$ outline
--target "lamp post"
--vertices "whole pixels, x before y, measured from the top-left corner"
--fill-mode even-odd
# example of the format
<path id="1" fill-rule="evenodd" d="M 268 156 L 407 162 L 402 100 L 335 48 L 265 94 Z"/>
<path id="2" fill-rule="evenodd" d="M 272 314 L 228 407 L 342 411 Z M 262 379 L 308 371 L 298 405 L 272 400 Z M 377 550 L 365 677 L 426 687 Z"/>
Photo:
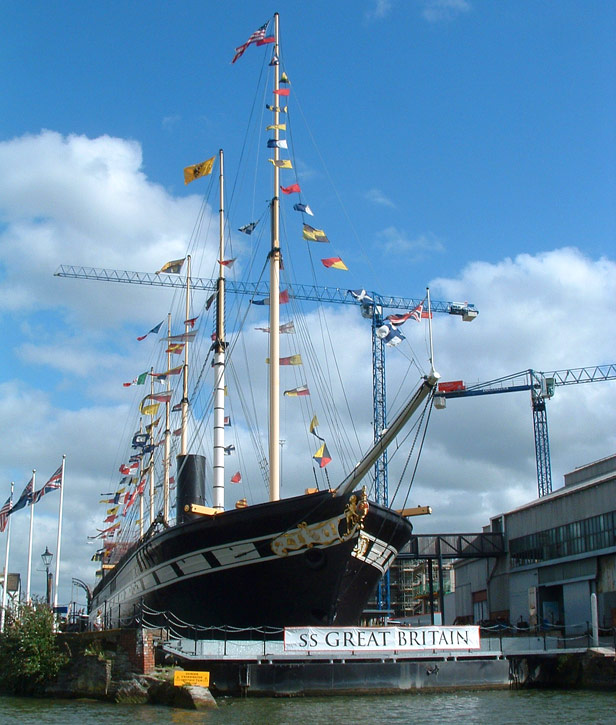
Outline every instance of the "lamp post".
<path id="1" fill-rule="evenodd" d="M 53 555 L 48 549 L 47 545 L 45 551 L 42 555 L 41 553 L 41 558 L 45 567 L 46 571 L 46 601 L 47 605 L 51 605 L 51 583 L 50 579 L 51 575 L 49 571 Z"/>

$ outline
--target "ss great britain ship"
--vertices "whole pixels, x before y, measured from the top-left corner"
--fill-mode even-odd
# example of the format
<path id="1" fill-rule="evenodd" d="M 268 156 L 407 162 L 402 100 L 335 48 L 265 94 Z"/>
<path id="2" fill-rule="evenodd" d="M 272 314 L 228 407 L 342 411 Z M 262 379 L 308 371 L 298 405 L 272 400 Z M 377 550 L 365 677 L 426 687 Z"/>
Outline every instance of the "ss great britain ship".
<path id="1" fill-rule="evenodd" d="M 220 201 L 215 335 L 211 350 L 214 385 L 211 407 L 213 430 L 212 484 L 206 495 L 206 457 L 188 452 L 189 384 L 188 348 L 194 336 L 191 303 L 191 256 L 186 257 L 184 333 L 172 337 L 169 323 L 168 373 L 173 373 L 170 355 L 172 339 L 183 347 L 181 402 L 173 406 L 181 412 L 180 444 L 176 461 L 176 519 L 170 520 L 170 393 L 146 396 L 150 401 L 164 401 L 167 423 L 163 440 L 164 502 L 159 514 L 150 503 L 149 529 L 140 531 L 131 543 L 117 540 L 104 550 L 102 578 L 92 593 L 90 617 L 104 616 L 106 626 L 129 626 L 147 610 L 154 618 L 164 612 L 190 624 L 206 626 L 261 627 L 356 625 L 378 582 L 413 532 L 410 522 L 395 511 L 369 500 L 365 482 L 376 462 L 418 408 L 429 402 L 439 377 L 432 367 L 392 422 L 345 478 L 334 489 L 328 484 L 288 498 L 280 499 L 280 363 L 280 304 L 284 302 L 279 283 L 282 267 L 279 233 L 280 195 L 280 172 L 291 165 L 280 158 L 280 150 L 287 148 L 283 119 L 287 109 L 279 104 L 288 94 L 288 80 L 281 66 L 277 14 L 273 20 L 273 36 L 267 36 L 265 25 L 236 50 L 236 59 L 252 44 L 266 46 L 273 78 L 269 148 L 272 152 L 273 198 L 268 202 L 271 231 L 267 252 L 269 263 L 269 298 L 260 301 L 269 312 L 269 409 L 268 460 L 265 469 L 269 484 L 269 501 L 225 509 L 224 495 L 225 427 L 225 373 L 232 348 L 225 337 L 225 261 L 224 157 L 218 152 Z M 153 421 L 135 436 L 139 469 L 122 500 L 131 496 L 131 484 L 141 493 L 154 465 L 153 456 L 163 448 L 155 444 Z M 303 490 L 312 484 L 313 471 L 306 467 L 306 481 L 285 481 L 285 489 Z M 210 173 L 217 157 L 186 171 L 195 178 Z M 304 224 L 304 240 L 325 241 L 323 232 Z M 320 462 L 330 460 L 323 438 Z M 154 418 L 143 399 L 140 412 Z M 306 394 L 305 385 L 290 394 Z M 165 264 L 160 279 L 172 270 Z M 296 210 L 306 212 L 306 205 L 296 204 Z M 150 497 L 156 488 L 151 482 Z M 143 502 L 140 521 L 144 520 Z"/>

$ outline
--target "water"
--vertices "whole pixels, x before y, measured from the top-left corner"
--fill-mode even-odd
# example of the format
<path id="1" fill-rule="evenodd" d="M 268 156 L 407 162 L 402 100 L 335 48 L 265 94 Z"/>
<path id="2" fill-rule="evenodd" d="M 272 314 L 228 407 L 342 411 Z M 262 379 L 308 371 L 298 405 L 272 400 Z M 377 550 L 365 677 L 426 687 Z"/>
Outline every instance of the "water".
<path id="1" fill-rule="evenodd" d="M 152 706 L 113 705 L 91 701 L 43 700 L 0 697 L 0 725 L 15 723 L 22 725 L 106 725 L 150 723 L 189 725 L 200 722 L 209 725 L 294 725 L 298 723 L 352 725 L 356 723 L 419 724 L 459 721 L 461 725 L 474 724 L 540 725 L 553 723 L 560 725 L 587 723 L 616 724 L 616 694 L 608 692 L 572 691 L 519 691 L 462 692 L 441 694 L 402 694 L 390 696 L 357 696 L 305 697 L 293 699 L 220 699 L 218 709 L 203 713 Z"/>

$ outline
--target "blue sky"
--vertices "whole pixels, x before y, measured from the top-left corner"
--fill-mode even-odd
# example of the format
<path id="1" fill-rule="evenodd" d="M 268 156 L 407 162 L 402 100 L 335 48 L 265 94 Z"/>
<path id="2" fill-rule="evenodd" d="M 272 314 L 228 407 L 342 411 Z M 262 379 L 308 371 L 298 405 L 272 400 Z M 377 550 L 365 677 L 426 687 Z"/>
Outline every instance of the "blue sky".
<path id="1" fill-rule="evenodd" d="M 5 4 L 5 36 L 0 52 L 0 169 L 0 312 L 7 342 L 0 353 L 3 400 L 0 422 L 8 452 L 1 466 L 0 498 L 12 478 L 22 488 L 33 467 L 51 475 L 64 451 L 74 478 L 72 549 L 65 571 L 91 577 L 85 536 L 99 523 L 98 491 L 113 485 L 129 401 L 119 383 L 150 365 L 133 339 L 161 319 L 172 295 L 138 288 L 107 289 L 101 284 L 54 279 L 53 272 L 63 262 L 151 271 L 186 250 L 205 187 L 183 186 L 182 168 L 225 149 L 228 177 L 237 181 L 233 228 L 259 217 L 270 192 L 251 189 L 251 178 L 236 176 L 250 110 L 263 108 L 253 93 L 268 49 L 252 47 L 232 66 L 233 50 L 278 9 L 281 13 L 283 65 L 291 80 L 290 112 L 296 168 L 305 199 L 350 269 L 346 276 L 294 260 L 297 280 L 417 297 L 429 283 L 437 298 L 473 301 L 481 314 L 471 326 L 447 319 L 434 326 L 443 379 L 487 380 L 531 367 L 544 371 L 614 362 L 616 195 L 616 5 L 610 2 L 430 0 L 287 3 L 281 8 L 260 2 L 42 3 Z M 530 499 L 536 490 L 529 401 L 496 395 L 462 408 L 459 400 L 437 424 L 429 469 L 418 491 L 436 510 L 433 520 L 416 526 L 446 530 L 476 530 L 492 514 Z M 614 382 L 570 388 L 551 403 L 550 431 L 555 485 L 575 466 L 614 453 Z M 53 501 L 42 515 L 38 548 L 54 543 Z M 392 387 L 410 355 L 420 355 L 422 341 L 404 358 L 391 356 Z M 338 309 L 353 344 L 360 322 Z M 242 274 L 247 275 L 246 241 L 235 236 Z M 357 369 L 370 367 L 364 342 L 354 352 Z M 202 258 L 202 277 L 213 275 L 212 256 Z M 14 568 L 26 569 L 18 546 Z M 288 227 L 298 222 L 291 211 L 284 218 Z"/>

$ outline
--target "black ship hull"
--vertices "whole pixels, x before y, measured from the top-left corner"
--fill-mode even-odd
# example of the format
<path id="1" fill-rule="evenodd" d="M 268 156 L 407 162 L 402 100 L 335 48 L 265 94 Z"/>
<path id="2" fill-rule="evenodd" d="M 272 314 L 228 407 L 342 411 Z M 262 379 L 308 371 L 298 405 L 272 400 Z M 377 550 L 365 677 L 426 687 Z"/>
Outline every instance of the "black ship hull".
<path id="1" fill-rule="evenodd" d="M 409 522 L 391 510 L 370 502 L 367 508 L 355 507 L 361 495 L 339 497 L 324 491 L 201 517 L 169 528 L 136 545 L 103 578 L 93 592 L 90 616 L 104 618 L 105 627 L 129 626 L 147 610 L 150 623 L 162 621 L 163 613 L 189 625 L 206 626 L 263 627 L 352 625 L 357 623 L 378 581 L 400 550 L 410 539 L 412 528 Z"/>

